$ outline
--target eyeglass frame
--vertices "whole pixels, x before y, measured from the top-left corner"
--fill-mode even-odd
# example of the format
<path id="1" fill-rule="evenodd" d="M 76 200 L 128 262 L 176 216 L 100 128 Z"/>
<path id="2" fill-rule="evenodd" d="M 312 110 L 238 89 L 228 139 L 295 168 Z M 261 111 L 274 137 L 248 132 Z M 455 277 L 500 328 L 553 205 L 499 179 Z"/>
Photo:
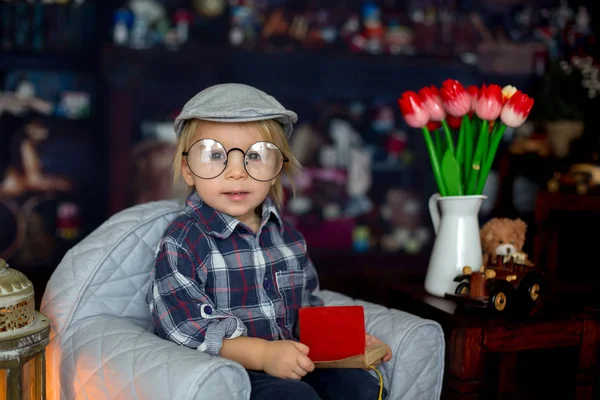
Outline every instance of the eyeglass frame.
<path id="1" fill-rule="evenodd" d="M 236 147 L 226 150 L 225 146 L 217 140 L 208 138 L 204 138 L 196 141 L 190 145 L 188 151 L 182 151 L 182 156 L 186 158 L 186 162 L 189 168 L 193 175 L 201 179 L 208 180 L 214 179 L 220 176 L 226 171 L 229 159 L 229 153 L 236 150 L 241 152 L 244 160 L 249 149 L 253 146 L 258 143 L 269 143 L 275 146 L 280 152 L 283 158 L 282 166 L 279 171 L 274 177 L 267 180 L 261 180 L 257 179 L 252 176 L 247 169 L 247 164 L 243 162 L 244 169 L 249 177 L 259 182 L 267 182 L 271 181 L 275 179 L 283 172 L 285 163 L 290 161 L 289 159 L 277 145 L 271 142 L 267 141 L 258 141 L 250 145 L 245 152 L 240 148 Z M 212 140 L 220 145 L 226 152 L 226 158 L 223 169 L 220 173 L 213 177 L 209 178 L 202 177 L 196 174 L 192 169 L 189 164 L 189 152 L 194 145 L 204 140 Z"/>

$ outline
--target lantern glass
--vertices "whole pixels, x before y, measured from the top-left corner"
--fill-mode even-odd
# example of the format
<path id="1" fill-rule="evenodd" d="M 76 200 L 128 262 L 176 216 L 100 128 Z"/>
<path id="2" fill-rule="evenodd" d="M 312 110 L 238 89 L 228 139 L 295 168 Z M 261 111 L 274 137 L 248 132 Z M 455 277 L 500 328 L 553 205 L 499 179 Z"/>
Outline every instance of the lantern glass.
<path id="1" fill-rule="evenodd" d="M 9 268 L 6 262 L 0 258 L 0 399 L 45 400 L 45 349 L 49 341 L 50 321 L 42 314 L 34 310 L 34 295 L 33 286 L 24 274 L 16 270 Z"/>
<path id="2" fill-rule="evenodd" d="M 42 398 L 39 384 L 36 384 L 36 380 L 38 373 L 36 369 L 36 360 L 34 356 L 22 366 L 21 375 L 21 390 L 22 400 L 38 400 Z M 0 400 L 7 399 L 7 373 L 8 369 L 0 369 Z"/>
<path id="3" fill-rule="evenodd" d="M 30 328 L 34 331 L 22 337 L 10 339 L 0 339 L 0 400 L 5 399 L 41 400 L 45 399 L 45 349 L 49 340 L 49 319 L 36 311 L 34 325 Z"/>

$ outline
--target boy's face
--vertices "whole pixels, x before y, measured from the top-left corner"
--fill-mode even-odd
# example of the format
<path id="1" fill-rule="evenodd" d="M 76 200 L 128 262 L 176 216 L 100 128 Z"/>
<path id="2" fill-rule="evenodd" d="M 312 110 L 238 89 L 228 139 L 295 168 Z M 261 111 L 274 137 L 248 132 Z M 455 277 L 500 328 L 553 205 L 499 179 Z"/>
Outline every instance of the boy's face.
<path id="1" fill-rule="evenodd" d="M 256 231 L 260 223 L 260 218 L 256 212 L 256 208 L 262 204 L 276 180 L 261 182 L 256 180 L 249 176 L 244 167 L 244 155 L 239 151 L 233 151 L 228 154 L 226 170 L 214 179 L 201 179 L 192 173 L 185 156 L 182 161 L 182 171 L 183 177 L 187 184 L 194 187 L 204 201 L 212 208 L 236 218 L 249 227 Z M 264 139 L 257 127 L 251 124 L 241 125 L 230 123 L 200 123 L 194 134 L 191 144 L 202 139 L 214 139 L 223 145 L 226 152 L 235 147 L 241 149 L 245 152 L 251 145 Z"/>

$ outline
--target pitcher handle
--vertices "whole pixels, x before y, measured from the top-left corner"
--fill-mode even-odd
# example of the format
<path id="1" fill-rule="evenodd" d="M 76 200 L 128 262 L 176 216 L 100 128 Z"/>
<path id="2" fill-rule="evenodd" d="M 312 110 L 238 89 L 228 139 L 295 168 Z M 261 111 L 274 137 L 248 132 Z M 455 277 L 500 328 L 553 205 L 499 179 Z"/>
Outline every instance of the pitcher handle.
<path id="1" fill-rule="evenodd" d="M 430 196 L 428 204 L 430 214 L 434 229 L 435 234 L 437 235 L 440 225 L 440 214 L 438 206 L 438 201 L 441 197 L 439 193 L 435 193 Z"/>

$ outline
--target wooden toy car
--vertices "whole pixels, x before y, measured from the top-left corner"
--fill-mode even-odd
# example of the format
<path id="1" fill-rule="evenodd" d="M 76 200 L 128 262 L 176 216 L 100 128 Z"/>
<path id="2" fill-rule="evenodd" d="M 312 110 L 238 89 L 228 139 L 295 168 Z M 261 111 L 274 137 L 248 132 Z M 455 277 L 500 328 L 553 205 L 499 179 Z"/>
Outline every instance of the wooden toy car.
<path id="1" fill-rule="evenodd" d="M 518 253 L 507 256 L 497 256 L 478 271 L 473 271 L 471 267 L 465 266 L 462 274 L 453 279 L 460 283 L 456 288 L 455 293 L 447 293 L 445 297 L 460 303 L 492 309 L 497 312 L 529 311 L 538 301 L 544 290 L 546 278 L 524 255 Z"/>
<path id="2" fill-rule="evenodd" d="M 550 192 L 558 192 L 559 190 L 570 191 L 574 189 L 578 194 L 587 194 L 589 191 L 597 189 L 600 185 L 600 167 L 592 164 L 576 164 L 571 167 L 569 171 L 565 173 L 555 172 L 552 178 L 548 182 L 547 187 Z"/>

